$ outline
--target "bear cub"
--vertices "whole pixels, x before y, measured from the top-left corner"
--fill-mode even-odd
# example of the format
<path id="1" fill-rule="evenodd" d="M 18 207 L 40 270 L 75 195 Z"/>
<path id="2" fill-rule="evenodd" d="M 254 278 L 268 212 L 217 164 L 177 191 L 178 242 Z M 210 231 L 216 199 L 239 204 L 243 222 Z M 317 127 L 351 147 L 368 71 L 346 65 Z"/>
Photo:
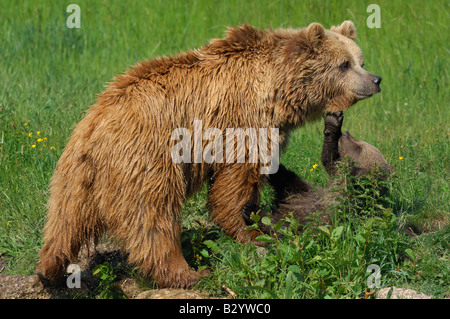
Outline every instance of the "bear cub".
<path id="1" fill-rule="evenodd" d="M 356 177 L 360 177 L 372 170 L 378 169 L 379 174 L 376 176 L 385 179 L 393 169 L 387 162 L 380 151 L 372 145 L 363 141 L 358 141 L 347 131 L 342 134 L 341 129 L 343 121 L 343 112 L 337 113 L 328 113 L 325 118 L 324 140 L 321 159 L 322 163 L 330 177 L 330 186 L 322 189 L 315 189 L 303 181 L 303 189 L 290 194 L 284 194 L 285 199 L 274 203 L 278 206 L 272 214 L 272 220 L 273 224 L 277 223 L 283 218 L 292 212 L 294 218 L 298 219 L 300 223 L 299 230 L 301 230 L 305 224 L 311 221 L 314 214 L 319 213 L 319 217 L 320 223 L 327 223 L 331 222 L 329 206 L 338 204 L 337 197 L 342 196 L 342 192 L 334 191 L 338 187 L 336 182 L 345 177 L 337 175 L 339 165 L 343 165 L 344 161 L 350 164 L 350 175 Z M 243 213 L 244 218 L 249 225 L 253 223 L 250 214 L 257 211 L 256 207 L 249 203 Z M 273 231 L 271 227 L 259 222 L 259 229 L 265 233 L 269 233 Z M 281 186 L 271 181 L 278 198 L 278 193 Z M 266 212 L 258 212 L 261 217 L 266 216 Z"/>

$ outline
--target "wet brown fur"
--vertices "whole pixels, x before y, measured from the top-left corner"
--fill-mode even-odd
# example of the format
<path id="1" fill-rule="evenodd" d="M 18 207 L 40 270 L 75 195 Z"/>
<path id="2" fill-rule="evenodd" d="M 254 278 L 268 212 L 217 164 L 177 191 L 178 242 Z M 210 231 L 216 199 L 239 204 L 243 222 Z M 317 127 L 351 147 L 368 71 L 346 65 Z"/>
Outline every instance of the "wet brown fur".
<path id="1" fill-rule="evenodd" d="M 223 133 L 226 128 L 280 128 L 280 145 L 285 145 L 291 130 L 319 117 L 326 111 L 345 110 L 359 99 L 349 86 L 364 80 L 349 81 L 341 76 L 337 67 L 344 58 L 353 59 L 352 49 L 347 48 L 344 31 L 337 33 L 326 30 L 316 22 L 304 29 L 263 31 L 247 25 L 229 29 L 225 38 L 215 39 L 202 48 L 172 57 L 165 57 L 143 62 L 115 79 L 99 97 L 97 102 L 78 124 L 58 162 L 51 181 L 47 220 L 44 231 L 44 243 L 36 271 L 42 279 L 54 282 L 62 277 L 68 264 L 76 259 L 81 246 L 97 240 L 105 233 L 120 240 L 129 255 L 129 261 L 154 278 L 160 286 L 187 287 L 197 282 L 201 274 L 190 269 L 182 254 L 180 240 L 180 213 L 184 200 L 199 189 L 208 177 L 213 176 L 215 181 L 208 194 L 209 208 L 215 221 L 231 236 L 242 242 L 252 241 L 258 233 L 244 231 L 245 223 L 240 211 L 255 190 L 259 191 L 261 181 L 260 164 L 190 163 L 173 164 L 170 152 L 176 141 L 170 139 L 174 128 L 184 127 L 193 133 L 193 120 L 202 120 L 204 129 L 219 128 Z"/>

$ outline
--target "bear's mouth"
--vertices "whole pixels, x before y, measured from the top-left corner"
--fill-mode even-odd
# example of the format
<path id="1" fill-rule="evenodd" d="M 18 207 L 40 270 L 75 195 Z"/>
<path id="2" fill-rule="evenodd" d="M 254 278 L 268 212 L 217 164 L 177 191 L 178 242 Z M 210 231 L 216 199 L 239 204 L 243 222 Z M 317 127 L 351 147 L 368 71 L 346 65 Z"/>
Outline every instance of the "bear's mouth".
<path id="1" fill-rule="evenodd" d="M 378 93 L 381 92 L 381 88 L 378 86 L 371 88 L 360 89 L 362 90 L 356 91 L 357 90 L 353 91 L 358 101 L 359 100 L 366 99 L 372 97 L 373 95 Z"/>
<path id="2" fill-rule="evenodd" d="M 369 98 L 374 94 L 367 94 L 355 92 L 355 93 L 357 100 L 361 100 Z"/>

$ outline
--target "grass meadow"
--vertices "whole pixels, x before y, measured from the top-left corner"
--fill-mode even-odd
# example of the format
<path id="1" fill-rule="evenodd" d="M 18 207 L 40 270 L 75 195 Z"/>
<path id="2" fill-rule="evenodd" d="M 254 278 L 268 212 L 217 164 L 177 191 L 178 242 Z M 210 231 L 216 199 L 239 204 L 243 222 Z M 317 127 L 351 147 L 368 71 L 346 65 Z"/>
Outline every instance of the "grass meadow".
<path id="1" fill-rule="evenodd" d="M 226 236 L 209 221 L 204 191 L 186 201 L 183 219 L 185 253 L 193 268 L 209 267 L 213 273 L 198 286 L 216 297 L 226 295 L 221 286 L 229 287 L 240 298 L 361 298 L 376 289 L 367 284 L 373 274 L 366 269 L 370 264 L 378 265 L 380 272 L 380 287 L 396 286 L 412 288 L 439 298 L 449 297 L 449 242 L 450 238 L 449 139 L 449 27 L 449 1 L 306 1 L 281 0 L 229 1 L 198 0 L 180 1 L 12 1 L 0 0 L 0 254 L 3 264 L 2 274 L 32 274 L 37 263 L 46 211 L 47 189 L 52 172 L 74 127 L 111 78 L 139 61 L 163 55 L 171 55 L 206 44 L 211 38 L 222 37 L 227 26 L 236 26 L 246 22 L 261 28 L 303 27 L 316 20 L 328 28 L 348 19 L 355 23 L 358 33 L 357 42 L 363 51 L 367 70 L 383 77 L 381 93 L 354 106 L 346 112 L 343 129 L 379 148 L 396 171 L 389 184 L 388 202 L 382 208 L 366 204 L 363 208 L 371 213 L 365 219 L 352 214 L 355 203 L 345 202 L 338 210 L 343 217 L 319 229 L 299 234 L 288 230 L 284 237 L 274 240 L 263 253 L 253 245 L 240 245 Z M 308 124 L 294 133 L 281 162 L 317 187 L 325 186 L 328 178 L 320 163 L 323 122 Z M 81 28 L 68 29 L 66 8 L 72 2 L 81 7 Z M 381 28 L 368 28 L 366 21 L 371 13 L 366 10 L 371 2 L 380 5 Z M 270 191 L 265 191 L 263 203 L 270 208 Z M 406 227 L 411 231 L 408 237 L 402 230 Z"/>

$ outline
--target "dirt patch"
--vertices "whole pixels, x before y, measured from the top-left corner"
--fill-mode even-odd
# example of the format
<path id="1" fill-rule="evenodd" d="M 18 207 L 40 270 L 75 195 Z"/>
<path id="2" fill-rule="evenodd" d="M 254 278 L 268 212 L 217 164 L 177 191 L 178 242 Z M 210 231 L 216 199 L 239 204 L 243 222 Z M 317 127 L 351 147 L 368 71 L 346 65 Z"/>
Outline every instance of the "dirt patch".
<path id="1" fill-rule="evenodd" d="M 132 298 L 142 291 L 133 279 L 128 277 L 124 267 L 119 266 L 127 263 L 119 251 L 109 245 L 100 245 L 98 249 L 92 255 L 86 251 L 82 251 L 81 257 L 75 264 L 80 267 L 80 288 L 70 288 L 65 284 L 66 280 L 60 285 L 56 287 L 48 286 L 44 286 L 37 276 L 33 275 L 29 276 L 23 275 L 10 275 L 0 274 L 0 299 L 55 299 L 78 298 L 96 298 L 100 292 L 99 287 L 100 278 L 93 275 L 93 270 L 96 266 L 106 262 L 111 264 L 117 272 L 117 278 L 113 284 L 115 289 L 125 297 Z M 5 263 L 0 260 L 0 269 L 5 268 Z"/>
<path id="2" fill-rule="evenodd" d="M 0 274 L 0 299 L 56 299 L 79 298 L 101 298 L 105 288 L 101 286 L 99 277 L 92 274 L 97 265 L 103 264 L 106 262 L 111 265 L 114 270 L 114 280 L 110 284 L 110 288 L 114 290 L 114 296 L 132 299 L 199 299 L 210 298 L 207 294 L 197 292 L 192 290 L 176 289 L 149 289 L 149 281 L 134 274 L 133 269 L 129 267 L 126 261 L 127 256 L 122 254 L 112 243 L 98 245 L 95 252 L 81 251 L 80 258 L 75 264 L 80 267 L 80 288 L 70 288 L 64 283 L 57 287 L 44 286 L 36 275 L 29 276 L 23 275 L 10 275 Z M 0 259 L 0 271 L 6 267 L 6 263 L 2 255 Z M 147 286 L 143 285 L 141 281 L 145 282 Z"/>
<path id="3" fill-rule="evenodd" d="M 378 291 L 376 295 L 376 299 L 432 299 L 432 297 L 427 295 L 423 293 L 420 293 L 416 291 L 411 289 L 392 287 L 386 287 L 388 288 L 383 288 Z"/>
<path id="4" fill-rule="evenodd" d="M 153 290 L 145 291 L 137 295 L 135 299 L 208 299 L 209 295 L 195 291 L 180 289 L 157 289 Z"/>
<path id="5" fill-rule="evenodd" d="M 48 287 L 44 287 L 37 276 L 9 275 L 0 275 L 0 299 L 57 299 L 80 298 L 84 298 L 88 297 L 97 298 L 94 291 L 85 286 L 79 289 L 75 288 L 70 289 L 62 287 L 56 288 Z M 133 299 L 208 299 L 211 297 L 208 294 L 196 291 L 180 289 L 160 289 L 144 290 L 138 286 L 133 279 L 128 278 L 114 284 L 123 294 L 126 298 Z"/>
<path id="6" fill-rule="evenodd" d="M 54 293 L 46 291 L 36 276 L 12 275 L 0 275 L 0 299 L 48 299 L 59 296 L 62 297 L 56 289 Z"/>

